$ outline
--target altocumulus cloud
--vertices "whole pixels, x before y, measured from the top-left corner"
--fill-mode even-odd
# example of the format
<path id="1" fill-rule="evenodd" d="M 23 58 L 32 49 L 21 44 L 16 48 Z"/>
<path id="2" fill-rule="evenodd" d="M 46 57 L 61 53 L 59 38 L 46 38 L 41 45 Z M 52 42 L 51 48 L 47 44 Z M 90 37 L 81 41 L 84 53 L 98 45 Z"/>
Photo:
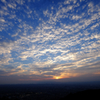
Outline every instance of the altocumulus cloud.
<path id="1" fill-rule="evenodd" d="M 10 78 L 11 83 L 17 82 L 17 83 L 41 81 L 51 80 L 58 79 L 65 79 L 65 81 L 72 79 L 75 81 L 74 78 L 86 77 L 88 74 L 90 77 L 94 77 L 100 75 L 100 29 L 99 31 L 100 23 L 100 2 L 97 0 L 70 0 L 60 0 L 56 1 L 50 0 L 43 0 L 39 1 L 31 0 L 0 0 L 0 73 L 0 77 L 2 81 L 1 83 L 9 83 L 8 81 L 4 81 L 3 77 L 6 79 Z M 94 78 L 90 80 L 96 80 Z M 13 78 L 16 77 L 16 80 Z M 85 82 L 85 78 L 84 79 Z"/>

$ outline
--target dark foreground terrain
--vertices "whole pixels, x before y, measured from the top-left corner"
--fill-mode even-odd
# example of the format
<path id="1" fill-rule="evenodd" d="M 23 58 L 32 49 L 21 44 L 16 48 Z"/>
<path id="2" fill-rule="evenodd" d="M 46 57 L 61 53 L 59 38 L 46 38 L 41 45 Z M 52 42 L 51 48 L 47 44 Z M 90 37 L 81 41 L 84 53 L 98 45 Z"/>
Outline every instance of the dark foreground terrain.
<path id="1" fill-rule="evenodd" d="M 100 89 L 96 89 L 94 90 L 88 90 L 82 91 L 75 93 L 71 93 L 68 95 L 60 99 L 61 100 L 71 100 L 76 99 L 80 100 L 81 99 L 85 100 L 90 99 L 88 100 L 92 99 L 91 100 L 93 99 L 98 100 L 100 99 Z"/>
<path id="2" fill-rule="evenodd" d="M 100 96 L 100 82 L 92 82 L 86 83 L 87 82 L 83 83 L 71 83 L 55 84 L 57 83 L 53 84 L 32 84 L 22 85 L 24 84 L 20 85 L 0 85 L 0 100 L 61 100 L 78 99 L 91 99 L 95 98 L 97 100 Z"/>

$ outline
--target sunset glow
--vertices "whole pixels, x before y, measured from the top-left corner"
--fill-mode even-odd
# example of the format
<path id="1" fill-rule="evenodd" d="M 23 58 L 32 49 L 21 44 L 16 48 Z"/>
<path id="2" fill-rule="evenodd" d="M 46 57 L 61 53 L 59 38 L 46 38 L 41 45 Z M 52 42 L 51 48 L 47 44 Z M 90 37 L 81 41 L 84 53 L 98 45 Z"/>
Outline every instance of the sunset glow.
<path id="1" fill-rule="evenodd" d="M 59 76 L 54 76 L 54 79 L 61 79 L 61 77 Z"/>

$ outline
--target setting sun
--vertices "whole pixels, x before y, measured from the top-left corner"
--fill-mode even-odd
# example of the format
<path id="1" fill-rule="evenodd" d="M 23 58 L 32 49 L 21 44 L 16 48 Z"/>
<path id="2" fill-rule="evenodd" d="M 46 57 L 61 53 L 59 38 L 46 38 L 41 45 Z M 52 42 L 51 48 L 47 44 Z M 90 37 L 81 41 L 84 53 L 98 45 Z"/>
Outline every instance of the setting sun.
<path id="1" fill-rule="evenodd" d="M 54 76 L 54 79 L 61 79 L 61 77 L 59 76 Z"/>
<path id="2" fill-rule="evenodd" d="M 56 77 L 56 79 L 59 79 L 59 77 Z"/>

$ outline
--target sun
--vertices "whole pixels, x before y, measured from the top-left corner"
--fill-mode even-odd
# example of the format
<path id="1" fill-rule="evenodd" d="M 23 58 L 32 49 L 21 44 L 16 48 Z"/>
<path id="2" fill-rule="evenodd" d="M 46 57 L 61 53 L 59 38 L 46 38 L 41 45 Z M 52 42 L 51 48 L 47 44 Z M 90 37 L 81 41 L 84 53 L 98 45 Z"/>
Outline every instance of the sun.
<path id="1" fill-rule="evenodd" d="M 52 76 L 54 77 L 52 78 L 57 80 L 63 78 L 60 76 Z"/>
<path id="2" fill-rule="evenodd" d="M 59 79 L 59 77 L 56 77 L 56 79 Z"/>
<path id="3" fill-rule="evenodd" d="M 62 78 L 60 76 L 56 76 L 55 79 L 57 80 Z"/>

